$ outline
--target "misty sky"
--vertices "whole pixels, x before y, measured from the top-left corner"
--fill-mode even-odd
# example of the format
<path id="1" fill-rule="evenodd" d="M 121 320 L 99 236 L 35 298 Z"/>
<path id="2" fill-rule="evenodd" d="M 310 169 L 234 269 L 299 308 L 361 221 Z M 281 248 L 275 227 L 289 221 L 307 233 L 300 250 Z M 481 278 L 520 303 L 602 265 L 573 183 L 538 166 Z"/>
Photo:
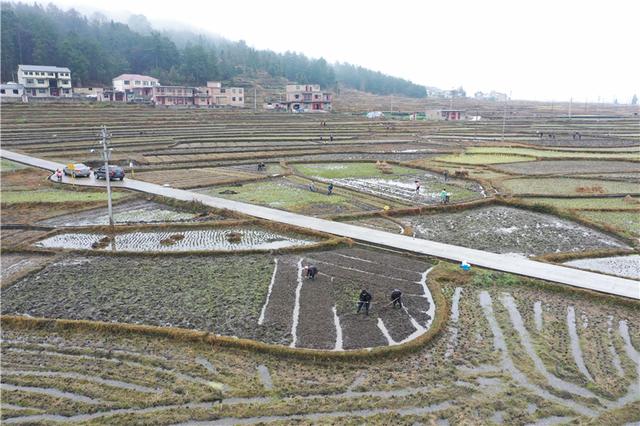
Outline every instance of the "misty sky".
<path id="1" fill-rule="evenodd" d="M 323 57 L 329 61 L 346 61 L 426 85 L 449 89 L 462 85 L 471 96 L 477 90 L 510 92 L 515 99 L 597 101 L 611 101 L 616 98 L 622 103 L 629 103 L 634 92 L 640 96 L 640 1 L 631 0 L 569 1 L 562 0 L 508 1 L 479 0 L 473 1 L 393 1 L 339 0 L 309 1 L 274 0 L 268 1 L 230 0 L 223 1 L 91 0 L 54 0 L 54 4 L 64 8 L 72 6 L 83 12 L 97 10 L 120 19 L 129 13 L 144 14 L 153 24 L 173 22 L 191 26 L 196 30 L 215 33 L 233 40 L 243 39 L 251 46 L 282 52 L 289 50 L 301 52 L 313 57 Z"/>

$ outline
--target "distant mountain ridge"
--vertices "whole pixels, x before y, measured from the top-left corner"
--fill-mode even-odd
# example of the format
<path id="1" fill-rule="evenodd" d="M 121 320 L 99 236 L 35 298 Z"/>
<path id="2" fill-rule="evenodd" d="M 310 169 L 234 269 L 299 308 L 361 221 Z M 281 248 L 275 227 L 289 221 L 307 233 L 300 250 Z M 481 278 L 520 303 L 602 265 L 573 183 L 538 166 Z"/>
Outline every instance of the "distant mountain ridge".
<path id="1" fill-rule="evenodd" d="M 1 14 L 1 81 L 14 81 L 18 64 L 32 64 L 65 66 L 71 69 L 74 86 L 110 85 L 112 77 L 125 73 L 147 74 L 159 78 L 163 84 L 203 85 L 208 80 L 230 80 L 239 75 L 250 76 L 265 72 L 274 77 L 281 77 L 300 83 L 316 83 L 329 90 L 337 89 L 338 85 L 380 95 L 398 95 L 423 99 L 427 94 L 426 87 L 406 80 L 347 63 L 329 64 L 324 58 L 314 59 L 295 52 L 278 53 L 251 48 L 243 41 L 235 41 L 184 31 L 155 31 L 143 15 L 131 15 L 128 24 L 116 22 L 101 14 L 95 14 L 90 18 L 72 9 L 65 11 L 51 4 L 45 7 L 33 4 L 3 2 Z"/>

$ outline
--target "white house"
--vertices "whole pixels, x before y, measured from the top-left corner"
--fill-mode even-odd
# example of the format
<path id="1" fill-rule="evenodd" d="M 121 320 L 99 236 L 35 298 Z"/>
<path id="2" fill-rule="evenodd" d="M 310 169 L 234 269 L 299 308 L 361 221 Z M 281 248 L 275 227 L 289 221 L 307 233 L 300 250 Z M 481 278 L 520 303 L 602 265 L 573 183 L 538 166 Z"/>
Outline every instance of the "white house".
<path id="1" fill-rule="evenodd" d="M 5 98 L 21 98 L 24 94 L 24 86 L 13 82 L 11 82 L 4 84 L 0 84 L 0 97 Z"/>
<path id="2" fill-rule="evenodd" d="M 112 80 L 113 87 L 116 91 L 127 92 L 131 92 L 135 89 L 150 88 L 160 85 L 159 80 L 156 78 L 148 76 L 135 74 L 123 74 L 116 77 Z"/>
<path id="3" fill-rule="evenodd" d="M 24 86 L 25 94 L 34 97 L 71 97 L 73 94 L 71 80 L 71 73 L 69 68 L 61 67 L 34 65 L 24 65 L 20 64 L 18 68 L 18 83 Z"/>

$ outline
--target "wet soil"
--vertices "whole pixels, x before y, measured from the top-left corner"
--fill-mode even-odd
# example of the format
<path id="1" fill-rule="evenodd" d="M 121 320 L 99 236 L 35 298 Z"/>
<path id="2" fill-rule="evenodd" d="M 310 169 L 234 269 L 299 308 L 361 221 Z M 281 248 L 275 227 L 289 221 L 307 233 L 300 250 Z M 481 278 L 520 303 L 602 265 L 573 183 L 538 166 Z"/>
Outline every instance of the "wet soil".
<path id="1" fill-rule="evenodd" d="M 524 162 L 494 165 L 493 167 L 502 171 L 519 174 L 530 175 L 561 174 L 559 175 L 593 173 L 640 172 L 640 163 L 635 162 L 617 161 L 589 161 L 567 160 L 544 160 L 546 161 Z"/>
<path id="2" fill-rule="evenodd" d="M 570 221 L 545 214 L 507 207 L 491 206 L 460 212 L 405 217 L 401 219 L 413 227 L 416 237 L 498 253 L 517 253 L 530 256 L 546 253 L 628 247 L 624 243 L 610 236 Z"/>

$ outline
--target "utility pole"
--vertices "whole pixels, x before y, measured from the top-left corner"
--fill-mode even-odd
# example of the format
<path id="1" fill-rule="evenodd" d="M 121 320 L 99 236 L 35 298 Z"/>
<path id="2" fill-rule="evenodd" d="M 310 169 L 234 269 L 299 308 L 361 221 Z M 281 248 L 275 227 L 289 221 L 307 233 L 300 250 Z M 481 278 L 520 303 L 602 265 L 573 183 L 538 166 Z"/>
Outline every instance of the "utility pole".
<path id="1" fill-rule="evenodd" d="M 572 98 L 571 96 L 570 101 L 568 114 L 569 116 L 569 121 L 571 121 L 572 115 Z"/>
<path id="2" fill-rule="evenodd" d="M 111 135 L 107 131 L 106 126 L 103 125 L 101 131 L 101 140 L 100 142 L 102 146 L 102 157 L 104 162 L 105 172 L 105 176 L 108 199 L 108 208 L 109 224 L 112 228 L 114 224 L 112 206 L 112 195 L 110 181 L 110 177 L 109 166 L 108 162 L 110 158 L 111 150 L 108 146 Z"/>

